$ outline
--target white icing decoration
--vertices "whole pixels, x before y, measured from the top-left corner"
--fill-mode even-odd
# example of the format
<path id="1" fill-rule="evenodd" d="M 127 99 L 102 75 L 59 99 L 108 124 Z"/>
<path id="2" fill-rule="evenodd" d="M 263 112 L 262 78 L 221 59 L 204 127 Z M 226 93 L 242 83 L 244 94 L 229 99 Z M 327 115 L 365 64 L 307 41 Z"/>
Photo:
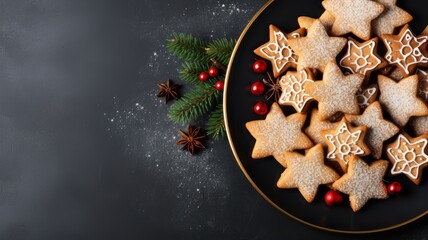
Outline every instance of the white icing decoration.
<path id="1" fill-rule="evenodd" d="M 353 41 L 348 41 L 347 55 L 342 58 L 340 62 L 340 66 L 345 68 L 349 70 L 353 73 L 360 73 L 364 75 L 369 71 L 374 69 L 381 64 L 381 60 L 374 54 L 374 51 L 376 44 L 374 41 L 370 41 L 360 47 L 356 45 Z M 343 61 L 347 58 L 354 67 L 343 65 Z M 370 49 L 370 54 L 365 56 L 364 52 L 365 47 Z M 351 49 L 355 49 L 359 51 L 356 52 L 351 52 Z M 373 58 L 374 63 L 368 59 Z M 353 62 L 352 59 L 353 55 L 355 58 Z"/>
<path id="2" fill-rule="evenodd" d="M 361 155 L 365 153 L 357 144 L 360 138 L 362 131 L 360 130 L 354 132 L 350 132 L 348 128 L 346 123 L 343 123 L 338 130 L 334 135 L 330 134 L 326 134 L 325 137 L 332 143 L 333 147 L 332 151 L 327 154 L 327 158 L 331 159 L 342 160 L 347 166 L 349 159 L 350 155 Z"/>
<path id="3" fill-rule="evenodd" d="M 398 138 L 398 144 L 393 148 L 388 148 L 387 151 L 394 160 L 394 164 L 391 170 L 391 174 L 398 174 L 402 173 L 408 176 L 413 179 L 417 179 L 419 176 L 419 167 L 427 163 L 428 163 L 428 155 L 425 154 L 425 149 L 428 143 L 427 139 L 422 139 L 414 143 L 410 143 L 408 139 L 404 135 L 400 134 Z M 402 151 L 401 147 L 404 147 L 405 151 Z M 415 173 L 413 172 L 415 169 Z"/>
<path id="4" fill-rule="evenodd" d="M 392 48 L 392 42 L 385 38 L 384 40 L 386 44 L 388 51 L 385 58 L 389 63 L 398 65 L 407 73 L 405 74 L 410 74 L 409 67 L 412 65 L 420 63 L 428 63 L 428 58 L 421 53 L 420 47 L 428 41 L 428 36 L 415 37 L 409 29 L 407 29 L 402 36 L 399 41 L 392 40 L 394 42 L 399 43 L 401 47 L 397 50 Z"/>
<path id="5" fill-rule="evenodd" d="M 374 86 L 373 88 L 361 89 L 357 92 L 357 95 L 356 95 L 359 106 L 364 109 L 368 107 L 370 104 L 370 100 L 375 94 L 377 90 Z"/>
<path id="6" fill-rule="evenodd" d="M 309 79 L 306 70 L 301 70 L 299 73 L 299 77 L 292 75 L 288 74 L 282 77 L 280 81 L 281 86 L 282 90 L 282 94 L 279 100 L 279 104 L 284 104 L 291 103 L 295 107 L 296 111 L 301 112 L 309 100 L 314 99 L 310 95 L 306 93 L 304 88 L 304 84 L 308 82 L 314 82 L 313 80 Z"/>
<path id="7" fill-rule="evenodd" d="M 265 56 L 268 59 L 274 60 L 276 72 L 281 72 L 285 65 L 290 62 L 297 64 L 297 59 L 298 57 L 287 43 L 288 41 L 287 37 L 283 33 L 279 31 L 274 31 L 275 43 L 270 43 L 264 47 L 260 50 Z M 293 33 L 292 38 L 300 37 L 300 34 L 296 33 Z"/>

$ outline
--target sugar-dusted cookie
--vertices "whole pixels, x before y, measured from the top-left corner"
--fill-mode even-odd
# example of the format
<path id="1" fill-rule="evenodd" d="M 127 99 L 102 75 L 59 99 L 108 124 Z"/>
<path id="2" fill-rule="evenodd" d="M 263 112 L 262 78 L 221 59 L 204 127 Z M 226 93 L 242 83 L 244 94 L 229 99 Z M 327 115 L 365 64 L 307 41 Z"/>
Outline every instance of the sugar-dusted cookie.
<path id="1" fill-rule="evenodd" d="M 351 207 L 354 212 L 358 211 L 366 204 L 369 199 L 384 199 L 388 198 L 388 195 L 386 187 L 382 181 L 388 166 L 388 162 L 384 160 L 379 160 L 369 165 L 357 156 L 350 156 L 348 172 L 339 179 L 333 183 L 332 188 L 349 195 L 350 203 Z"/>
<path id="2" fill-rule="evenodd" d="M 411 21 L 413 18 L 411 15 L 402 9 L 396 6 L 397 0 L 373 0 L 383 5 L 385 8 L 381 15 L 372 21 L 372 30 L 376 35 L 380 37 L 384 34 L 393 34 L 394 29 L 407 23 Z"/>
<path id="3" fill-rule="evenodd" d="M 324 26 L 328 33 L 329 32 L 330 32 L 335 19 L 328 11 L 325 11 L 318 19 L 321 22 Z M 298 18 L 298 20 L 299 26 L 302 28 L 309 29 L 315 21 L 316 20 L 318 20 L 315 18 L 313 18 L 305 16 L 302 16 Z"/>
<path id="4" fill-rule="evenodd" d="M 379 159 L 381 158 L 383 147 L 383 142 L 389 139 L 399 132 L 399 128 L 389 121 L 384 120 L 381 106 L 379 102 L 374 102 L 366 109 L 362 115 L 346 115 L 346 119 L 347 119 L 353 124 L 359 126 L 367 126 L 367 132 L 365 137 L 365 141 L 371 151 L 374 158 Z"/>
<path id="5" fill-rule="evenodd" d="M 347 49 L 346 54 L 340 61 L 340 66 L 347 69 L 352 73 L 359 73 L 365 76 L 366 79 L 368 79 L 371 73 L 376 70 L 386 67 L 389 64 L 377 54 L 378 38 L 374 38 L 362 43 L 357 42 L 356 40 L 350 37 L 347 43 Z"/>
<path id="6" fill-rule="evenodd" d="M 345 76 L 335 62 L 331 62 L 327 64 L 322 81 L 317 81 L 306 84 L 306 92 L 319 102 L 318 107 L 320 120 L 325 120 L 339 111 L 350 114 L 359 114 L 360 111 L 356 95 L 362 84 L 364 79 L 364 76 L 360 74 L 352 74 Z"/>
<path id="7" fill-rule="evenodd" d="M 306 149 L 312 147 L 313 145 L 311 141 L 301 130 L 307 117 L 303 114 L 297 113 L 286 117 L 277 103 L 273 103 L 272 107 L 267 115 L 265 120 L 258 120 L 247 122 L 246 127 L 251 134 L 256 140 L 256 142 L 252 152 L 252 158 L 256 159 L 273 156 L 278 160 L 285 152 L 299 149 Z"/>
<path id="8" fill-rule="evenodd" d="M 418 98 L 418 76 L 414 75 L 403 79 L 398 83 L 391 79 L 382 75 L 378 75 L 378 81 L 380 92 L 380 96 L 379 100 L 384 108 L 390 115 L 395 123 L 400 127 L 404 127 L 407 123 L 411 116 L 428 116 L 428 108 L 426 104 L 422 99 Z"/>
<path id="9" fill-rule="evenodd" d="M 405 78 L 400 69 L 401 68 L 395 67 L 394 67 L 387 76 L 392 79 L 398 82 L 399 81 L 403 79 L 404 78 Z"/>
<path id="10" fill-rule="evenodd" d="M 351 32 L 360 38 L 364 40 L 370 39 L 371 33 L 371 22 L 376 18 L 383 12 L 384 8 L 382 4 L 369 0 L 325 0 L 321 3 L 324 7 L 335 19 L 334 23 L 332 27 L 332 35 L 340 36 Z"/>
<path id="11" fill-rule="evenodd" d="M 274 77 L 277 78 L 285 72 L 291 67 L 296 68 L 297 61 L 298 57 L 290 47 L 287 41 L 292 38 L 296 38 L 304 36 L 306 29 L 301 28 L 289 34 L 285 34 L 279 29 L 273 25 L 269 25 L 270 37 L 270 41 L 261 46 L 254 51 L 255 54 L 267 60 L 271 61 Z"/>
<path id="12" fill-rule="evenodd" d="M 321 133 L 325 139 L 328 149 L 327 159 L 338 163 L 344 172 L 347 172 L 348 164 L 349 160 L 352 155 L 362 156 L 366 156 L 371 153 L 369 148 L 364 141 L 367 129 L 367 126 L 352 127 L 350 123 L 344 117 L 335 129 L 327 130 L 322 131 Z"/>
<path id="13" fill-rule="evenodd" d="M 397 66 L 405 77 L 413 74 L 418 66 L 422 66 L 427 65 L 428 61 L 428 50 L 427 52 L 428 36 L 423 35 L 418 37 L 410 30 L 409 25 L 406 24 L 401 30 L 398 35 L 394 35 L 386 34 L 382 35 L 382 39 L 387 47 L 387 52 L 384 58 L 391 64 Z"/>
<path id="14" fill-rule="evenodd" d="M 318 114 L 318 110 L 315 108 L 313 108 L 310 117 L 310 122 L 308 127 L 304 129 L 304 131 L 310 138 L 315 144 L 321 144 L 325 147 L 327 147 L 327 145 L 323 136 L 321 133 L 324 130 L 328 130 L 336 128 L 338 124 L 337 122 L 332 122 L 328 120 L 320 120 Z"/>
<path id="15" fill-rule="evenodd" d="M 378 85 L 376 84 L 371 84 L 373 85 L 366 86 L 362 88 L 358 91 L 356 96 L 357 98 L 358 103 L 360 107 L 360 110 L 364 110 L 365 109 L 372 103 L 376 101 L 378 94 L 379 90 L 378 89 Z"/>
<path id="16" fill-rule="evenodd" d="M 426 102 L 428 103 L 428 72 L 425 70 L 418 69 L 416 72 L 419 78 L 419 86 L 418 93 L 421 98 Z"/>
<path id="17" fill-rule="evenodd" d="M 299 71 L 305 68 L 318 69 L 323 71 L 328 62 L 335 61 L 338 54 L 346 44 L 346 39 L 339 37 L 329 37 L 322 23 L 318 20 L 316 20 L 309 29 L 306 37 L 291 39 L 290 38 L 288 42 L 291 48 L 296 52 L 299 57 L 297 67 Z"/>
<path id="18" fill-rule="evenodd" d="M 288 105 L 294 107 L 297 112 L 305 112 L 309 104 L 314 99 L 310 95 L 306 93 L 305 88 L 306 83 L 315 81 L 312 73 L 309 69 L 304 69 L 297 72 L 289 71 L 281 78 L 280 83 L 282 90 L 282 94 L 278 102 L 281 105 Z"/>
<path id="19" fill-rule="evenodd" d="M 295 152 L 286 152 L 283 157 L 286 162 L 287 168 L 281 175 L 280 179 L 278 180 L 277 185 L 280 188 L 298 188 L 298 189 L 307 202 L 312 202 L 316 195 L 319 185 L 332 183 L 339 178 L 339 175 L 332 169 L 324 164 L 324 151 L 322 145 L 318 144 L 307 151 L 305 156 Z"/>
<path id="20" fill-rule="evenodd" d="M 419 136 L 428 132 L 428 116 L 423 116 L 425 117 L 412 117 L 409 122 L 409 124 L 414 134 Z"/>
<path id="21" fill-rule="evenodd" d="M 400 174 L 404 174 L 413 182 L 418 185 L 421 181 L 422 173 L 423 168 L 428 165 L 428 157 L 427 153 L 428 133 L 426 133 L 416 138 L 411 138 L 405 132 L 399 134 L 395 142 L 388 145 L 386 149 L 387 155 L 393 165 L 391 169 L 391 174 L 395 175 Z"/>

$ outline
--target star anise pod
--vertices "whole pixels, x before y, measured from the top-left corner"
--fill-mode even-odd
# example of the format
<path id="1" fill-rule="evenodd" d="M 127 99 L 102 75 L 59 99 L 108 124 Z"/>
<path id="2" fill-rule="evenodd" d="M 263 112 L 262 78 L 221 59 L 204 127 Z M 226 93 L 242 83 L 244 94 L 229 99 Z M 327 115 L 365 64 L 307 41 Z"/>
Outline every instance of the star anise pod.
<path id="1" fill-rule="evenodd" d="M 165 99 L 165 104 L 172 98 L 177 99 L 179 98 L 179 94 L 177 92 L 181 87 L 180 85 L 174 84 L 171 80 L 167 80 L 167 82 L 162 84 L 158 84 L 159 89 L 160 87 L 160 92 L 155 96 L 160 97 L 164 97 Z"/>
<path id="2" fill-rule="evenodd" d="M 198 127 L 194 129 L 190 124 L 187 129 L 187 133 L 183 132 L 184 131 L 179 130 L 179 132 L 182 137 L 177 143 L 177 144 L 182 145 L 181 149 L 185 149 L 186 150 L 191 154 L 193 155 L 197 150 L 201 149 L 205 149 L 205 146 L 200 142 L 206 137 L 202 135 L 200 135 L 200 130 L 202 130 Z"/>
<path id="3" fill-rule="evenodd" d="M 280 83 L 280 78 L 274 79 L 272 77 L 269 72 L 267 72 L 268 76 L 268 80 L 264 79 L 263 78 L 263 82 L 267 88 L 266 87 L 266 91 L 265 95 L 267 100 L 268 100 L 273 97 L 275 98 L 275 102 L 279 102 L 278 101 L 282 93 L 282 89 Z"/>

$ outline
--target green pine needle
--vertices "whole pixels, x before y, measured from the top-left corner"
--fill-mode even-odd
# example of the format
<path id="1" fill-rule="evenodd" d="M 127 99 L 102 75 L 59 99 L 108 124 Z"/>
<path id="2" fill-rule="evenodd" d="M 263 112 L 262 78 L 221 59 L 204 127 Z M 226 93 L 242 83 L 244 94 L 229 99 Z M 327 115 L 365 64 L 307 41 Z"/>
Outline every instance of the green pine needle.
<path id="1" fill-rule="evenodd" d="M 201 40 L 189 34 L 185 34 L 181 33 L 178 34 L 174 33 L 173 35 L 174 39 L 168 40 L 167 47 L 170 52 L 186 61 L 201 62 L 208 62 L 210 57 L 206 54 L 205 43 Z"/>
<path id="2" fill-rule="evenodd" d="M 236 40 L 235 40 L 223 38 L 222 39 L 218 39 L 214 40 L 208 44 L 207 53 L 210 57 L 211 58 L 216 60 L 222 64 L 223 64 L 226 68 L 228 64 L 232 53 L 236 43 Z"/>
<path id="3" fill-rule="evenodd" d="M 209 113 L 217 103 L 220 95 L 219 91 L 215 89 L 213 82 L 209 81 L 201 85 L 201 87 L 194 90 L 188 93 L 176 101 L 170 108 L 168 113 L 168 117 L 174 122 L 178 123 L 187 124 L 196 120 L 202 116 Z"/>
<path id="4" fill-rule="evenodd" d="M 206 63 L 192 62 L 188 61 L 184 62 L 182 67 L 179 71 L 179 75 L 180 79 L 181 79 L 196 86 L 199 86 L 200 84 L 204 84 L 199 81 L 199 74 L 204 71 L 206 71 L 210 68 L 210 64 Z"/>
<path id="5" fill-rule="evenodd" d="M 213 110 L 208 120 L 207 125 L 208 125 L 207 130 L 207 135 L 213 138 L 214 139 L 219 139 L 224 137 L 226 133 L 225 125 L 223 115 L 223 104 L 218 104 L 215 110 Z"/>

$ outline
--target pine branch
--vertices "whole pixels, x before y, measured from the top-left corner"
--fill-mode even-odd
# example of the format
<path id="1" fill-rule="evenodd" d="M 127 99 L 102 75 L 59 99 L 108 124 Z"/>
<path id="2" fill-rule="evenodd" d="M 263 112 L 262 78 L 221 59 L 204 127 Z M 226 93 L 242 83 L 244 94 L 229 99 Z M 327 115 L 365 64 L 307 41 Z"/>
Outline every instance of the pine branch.
<path id="1" fill-rule="evenodd" d="M 219 99 L 219 91 L 215 89 L 213 82 L 207 82 L 200 87 L 188 93 L 175 102 L 170 108 L 168 113 L 168 117 L 174 122 L 186 124 L 196 120 L 202 116 L 210 112 L 215 105 Z"/>
<path id="2" fill-rule="evenodd" d="M 167 47 L 170 52 L 186 61 L 201 62 L 209 62 L 209 58 L 207 54 L 206 55 L 205 43 L 201 40 L 189 34 L 187 35 L 182 33 L 178 34 L 174 33 L 173 35 L 174 39 L 168 40 Z"/>
<path id="3" fill-rule="evenodd" d="M 219 139 L 224 137 L 226 133 L 226 132 L 223 115 L 223 104 L 218 104 L 215 110 L 213 110 L 208 120 L 207 125 L 208 125 L 207 130 L 207 135 L 213 138 L 214 139 Z"/>
<path id="4" fill-rule="evenodd" d="M 192 62 L 187 61 L 183 63 L 182 67 L 179 71 L 179 78 L 190 83 L 196 86 L 198 86 L 202 84 L 204 84 L 199 81 L 199 74 L 204 71 L 208 71 L 206 70 L 209 69 L 210 65 L 206 63 Z"/>
<path id="5" fill-rule="evenodd" d="M 208 44 L 208 46 L 206 50 L 208 55 L 210 56 L 210 58 L 214 59 L 221 63 L 222 65 L 227 67 L 228 64 L 232 53 L 236 43 L 236 40 L 228 39 L 224 38 L 222 39 L 218 39 L 214 40 Z"/>

